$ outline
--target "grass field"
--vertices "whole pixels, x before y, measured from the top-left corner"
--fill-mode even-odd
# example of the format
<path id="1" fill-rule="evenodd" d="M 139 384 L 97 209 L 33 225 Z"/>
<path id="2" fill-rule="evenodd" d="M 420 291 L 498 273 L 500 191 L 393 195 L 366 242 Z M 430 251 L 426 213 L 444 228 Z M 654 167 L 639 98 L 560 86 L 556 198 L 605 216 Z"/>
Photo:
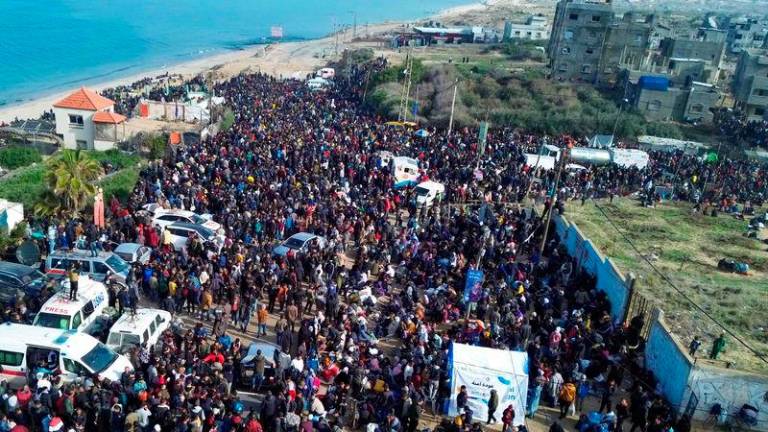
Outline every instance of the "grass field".
<path id="1" fill-rule="evenodd" d="M 665 274 L 677 287 L 718 321 L 740 336 L 761 353 L 768 354 L 768 245 L 759 240 L 744 237 L 747 223 L 724 214 L 716 218 L 690 214 L 690 204 L 678 203 L 661 205 L 654 208 L 643 208 L 633 199 L 620 199 L 611 204 L 600 202 L 607 215 L 650 261 Z M 633 272 L 637 277 L 636 286 L 642 294 L 665 312 L 666 320 L 682 344 L 686 347 L 695 334 L 701 336 L 704 342 L 698 354 L 705 357 L 711 347 L 711 342 L 721 331 L 717 325 L 696 309 L 658 275 L 633 249 L 592 202 L 582 206 L 576 200 L 567 205 L 566 218 L 574 222 L 587 237 L 624 272 Z M 725 353 L 719 358 L 734 363 L 736 368 L 768 372 L 768 366 L 729 336 Z M 730 258 L 750 264 L 750 274 L 746 276 L 722 272 L 716 267 L 720 258 Z M 765 229 L 760 238 L 765 239 L 768 235 Z"/>

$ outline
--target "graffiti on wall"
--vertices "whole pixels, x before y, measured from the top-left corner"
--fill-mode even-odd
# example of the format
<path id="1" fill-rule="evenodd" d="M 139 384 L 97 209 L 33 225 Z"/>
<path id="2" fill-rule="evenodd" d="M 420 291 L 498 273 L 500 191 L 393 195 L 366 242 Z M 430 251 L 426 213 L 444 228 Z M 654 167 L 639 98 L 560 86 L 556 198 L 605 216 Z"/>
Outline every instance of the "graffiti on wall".
<path id="1" fill-rule="evenodd" d="M 699 399 L 699 408 L 694 418 L 706 418 L 707 412 L 714 404 L 719 403 L 728 414 L 735 414 L 745 403 L 758 408 L 758 425 L 763 429 L 768 429 L 768 379 L 762 377 L 706 366 L 697 366 L 692 375 L 690 389 Z"/>

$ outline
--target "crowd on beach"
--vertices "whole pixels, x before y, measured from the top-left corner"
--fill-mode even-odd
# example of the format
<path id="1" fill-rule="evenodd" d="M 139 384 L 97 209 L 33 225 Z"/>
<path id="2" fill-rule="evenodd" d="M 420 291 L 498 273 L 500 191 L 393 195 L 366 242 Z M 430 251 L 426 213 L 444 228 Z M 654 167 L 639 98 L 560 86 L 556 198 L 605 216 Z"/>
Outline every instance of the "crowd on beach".
<path id="1" fill-rule="evenodd" d="M 86 220 L 33 220 L 55 247 L 73 248 L 78 240 L 100 249 L 110 242 L 135 242 L 153 247 L 150 262 L 133 267 L 125 290 L 114 293 L 111 304 L 134 306 L 141 300 L 197 323 L 191 328 L 167 332 L 155 347 L 140 346 L 127 353 L 134 367 L 115 383 L 84 376 L 74 384 L 62 384 L 56 375 L 36 374 L 22 390 L 1 387 L 0 430 L 58 431 L 307 432 L 355 428 L 385 432 L 412 432 L 423 429 L 428 418 L 435 428 L 451 432 L 478 431 L 500 421 L 503 431 L 526 431 L 526 423 L 514 422 L 514 407 L 492 396 L 487 402 L 489 412 L 503 415 L 476 418 L 468 402 L 482 397 L 465 391 L 452 395 L 448 366 L 449 345 L 459 343 L 526 352 L 529 360 L 526 418 L 536 417 L 541 404 L 559 408 L 560 418 L 573 417 L 580 431 L 689 431 L 691 422 L 663 400 L 653 374 L 642 367 L 644 316 L 633 317 L 626 325 L 611 318 L 611 302 L 563 250 L 554 234 L 544 239 L 544 217 L 519 205 L 528 195 L 543 203 L 543 213 L 565 210 L 560 199 L 553 205 L 549 195 L 554 189 L 563 198 L 608 198 L 637 191 L 668 172 L 696 187 L 705 179 L 719 187 L 706 193 L 714 201 L 727 197 L 742 203 L 765 189 L 765 167 L 730 161 L 713 166 L 693 157 L 654 155 L 650 170 L 596 167 L 568 175 L 558 185 L 554 173 L 529 168 L 523 154 L 535 152 L 543 138 L 508 129 L 492 130 L 480 156 L 475 130 L 460 127 L 449 136 L 434 127 L 421 137 L 362 108 L 365 77 L 387 66 L 381 59 L 351 69 L 330 91 L 314 92 L 299 80 L 279 80 L 263 74 L 240 75 L 216 86 L 235 111 L 235 125 L 193 147 L 178 147 L 143 170 L 129 203 L 110 202 L 106 228 L 98 228 Z M 192 235 L 182 251 L 175 251 L 167 231 L 156 227 L 138 211 L 146 203 L 210 214 L 222 226 L 219 240 L 209 243 Z M 416 158 L 421 169 L 420 180 L 441 181 L 447 189 L 442 203 L 419 207 L 412 188 L 396 188 L 383 152 Z M 273 253 L 273 245 L 303 231 L 326 238 L 301 252 Z M 470 304 L 462 290 L 468 268 L 482 269 L 485 278 Z M 271 357 L 259 352 L 247 363 L 243 361 L 250 339 L 274 341 L 277 349 Z M 21 322 L 28 305 L 4 312 L 6 320 Z M 249 407 L 239 396 L 244 390 L 258 393 L 262 401 Z M 458 408 L 454 416 L 444 416 L 450 398 Z M 551 431 L 563 430 L 565 423 L 554 421 Z M 565 144 L 567 136 L 548 141 Z"/>

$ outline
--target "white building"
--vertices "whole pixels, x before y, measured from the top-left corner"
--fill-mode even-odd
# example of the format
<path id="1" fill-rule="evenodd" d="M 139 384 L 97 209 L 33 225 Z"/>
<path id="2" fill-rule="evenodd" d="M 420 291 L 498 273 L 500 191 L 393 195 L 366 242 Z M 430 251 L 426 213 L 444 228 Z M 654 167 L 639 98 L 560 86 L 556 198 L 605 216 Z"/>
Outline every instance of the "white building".
<path id="1" fill-rule="evenodd" d="M 503 40 L 508 41 L 514 39 L 541 40 L 548 40 L 550 36 L 551 26 L 545 17 L 537 15 L 533 15 L 528 17 L 525 23 L 519 23 L 508 21 L 506 21 L 504 27 Z"/>
<path id="2" fill-rule="evenodd" d="M 62 136 L 64 141 L 64 147 L 68 149 L 107 150 L 114 148 L 116 144 L 124 139 L 125 133 L 124 124 L 126 117 L 114 112 L 114 101 L 100 95 L 94 91 L 81 87 L 81 88 L 53 105 L 56 122 L 56 133 Z"/>

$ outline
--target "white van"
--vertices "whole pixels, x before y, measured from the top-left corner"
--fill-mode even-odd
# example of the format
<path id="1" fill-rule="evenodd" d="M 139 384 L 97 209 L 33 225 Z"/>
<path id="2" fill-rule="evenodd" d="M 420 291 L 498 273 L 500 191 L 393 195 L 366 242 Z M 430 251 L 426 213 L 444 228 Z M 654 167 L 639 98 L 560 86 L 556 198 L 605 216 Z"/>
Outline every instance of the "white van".
<path id="1" fill-rule="evenodd" d="M 409 157 L 397 156 L 392 158 L 390 163 L 393 177 L 394 177 L 394 187 L 399 188 L 411 186 L 417 184 L 420 174 L 418 163 L 418 160 Z"/>
<path id="2" fill-rule="evenodd" d="M 62 289 L 45 302 L 33 321 L 34 326 L 65 330 L 86 331 L 96 322 L 98 317 L 102 315 L 109 304 L 107 288 L 104 284 L 91 279 L 86 276 L 80 275 L 78 285 L 77 300 L 69 301 L 69 283 L 68 279 L 62 282 Z"/>
<path id="3" fill-rule="evenodd" d="M 0 377 L 5 378 L 11 387 L 16 388 L 21 387 L 27 383 L 27 377 L 36 372 L 55 373 L 66 383 L 72 382 L 79 376 L 96 374 L 102 379 L 107 379 L 118 382 L 126 368 L 133 370 L 131 363 L 126 357 L 119 355 L 93 337 L 83 333 L 17 324 L 7 323 L 0 325 L 0 364 L 2 368 Z"/>
<path id="4" fill-rule="evenodd" d="M 444 184 L 432 181 L 426 181 L 417 185 L 414 190 L 416 197 L 416 201 L 417 207 L 430 206 L 435 202 L 439 202 L 443 200 L 445 195 L 445 188 Z"/>
<path id="5" fill-rule="evenodd" d="M 133 314 L 126 312 L 114 323 L 109 332 L 106 345 L 117 352 L 124 353 L 130 348 L 136 346 L 140 346 L 145 343 L 150 347 L 154 346 L 158 341 L 162 333 L 169 328 L 172 318 L 171 314 L 166 311 L 158 309 L 140 308 Z"/>

